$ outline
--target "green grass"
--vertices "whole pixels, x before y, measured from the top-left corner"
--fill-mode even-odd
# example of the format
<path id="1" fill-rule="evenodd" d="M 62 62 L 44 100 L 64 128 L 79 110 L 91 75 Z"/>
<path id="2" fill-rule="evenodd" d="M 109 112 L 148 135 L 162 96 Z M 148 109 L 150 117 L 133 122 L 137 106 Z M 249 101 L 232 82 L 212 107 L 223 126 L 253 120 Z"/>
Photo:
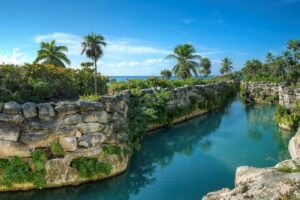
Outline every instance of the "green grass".
<path id="1" fill-rule="evenodd" d="M 111 164 L 102 162 L 100 162 L 95 158 L 80 157 L 76 159 L 74 159 L 71 163 L 71 167 L 77 169 L 82 177 L 87 178 L 96 176 L 102 173 L 102 174 L 109 175 L 111 172 L 112 168 Z"/>
<path id="2" fill-rule="evenodd" d="M 289 166 L 284 166 L 280 168 L 277 169 L 281 172 L 288 173 L 299 173 L 300 171 L 300 167 L 295 168 L 287 167 Z"/>
<path id="3" fill-rule="evenodd" d="M 52 154 L 58 156 L 63 154 L 63 149 L 61 145 L 57 142 L 54 142 L 50 144 L 50 150 Z"/>
<path id="4" fill-rule="evenodd" d="M 105 154 L 109 154 L 113 155 L 113 154 L 117 155 L 121 155 L 122 150 L 121 148 L 117 146 L 109 145 L 110 146 L 105 146 L 103 147 L 103 151 Z"/>

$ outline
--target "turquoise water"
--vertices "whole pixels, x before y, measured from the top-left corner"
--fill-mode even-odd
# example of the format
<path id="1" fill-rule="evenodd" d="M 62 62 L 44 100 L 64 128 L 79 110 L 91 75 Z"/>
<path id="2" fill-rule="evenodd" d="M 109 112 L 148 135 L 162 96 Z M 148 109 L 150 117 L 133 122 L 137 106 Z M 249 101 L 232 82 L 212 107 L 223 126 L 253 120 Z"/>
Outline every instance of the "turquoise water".
<path id="1" fill-rule="evenodd" d="M 237 99 L 218 111 L 169 128 L 159 130 L 148 136 L 142 141 L 142 149 L 134 155 L 127 172 L 117 177 L 104 181 L 85 184 L 75 187 L 67 187 L 55 189 L 30 191 L 26 192 L 4 193 L 0 194 L 0 200 L 40 200 L 155 200 L 200 200 L 202 196 L 208 192 L 218 190 L 224 187 L 233 187 L 235 170 L 237 166 L 246 165 L 261 167 L 272 166 L 278 161 L 289 158 L 287 146 L 291 133 L 279 131 L 273 120 L 275 106 L 265 106 L 245 107 Z"/>

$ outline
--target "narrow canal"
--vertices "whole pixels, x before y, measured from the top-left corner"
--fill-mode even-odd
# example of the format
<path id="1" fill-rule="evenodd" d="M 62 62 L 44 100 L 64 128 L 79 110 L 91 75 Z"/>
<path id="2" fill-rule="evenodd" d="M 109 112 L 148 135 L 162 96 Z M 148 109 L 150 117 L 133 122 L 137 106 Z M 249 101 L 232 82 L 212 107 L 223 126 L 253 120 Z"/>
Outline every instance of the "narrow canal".
<path id="1" fill-rule="evenodd" d="M 143 139 L 141 150 L 134 155 L 127 172 L 117 177 L 101 182 L 90 183 L 74 187 L 68 187 L 46 190 L 39 190 L 24 192 L 4 193 L 0 194 L 0 200 L 96 200 L 200 200 L 202 196 L 211 191 L 218 190 L 225 187 L 233 187 L 236 167 L 243 165 L 249 165 L 259 167 L 274 166 L 276 162 L 289 158 L 287 147 L 291 133 L 280 131 L 274 121 L 275 106 L 259 106 L 245 107 L 239 100 L 235 100 L 217 111 L 172 127 L 158 130 Z"/>

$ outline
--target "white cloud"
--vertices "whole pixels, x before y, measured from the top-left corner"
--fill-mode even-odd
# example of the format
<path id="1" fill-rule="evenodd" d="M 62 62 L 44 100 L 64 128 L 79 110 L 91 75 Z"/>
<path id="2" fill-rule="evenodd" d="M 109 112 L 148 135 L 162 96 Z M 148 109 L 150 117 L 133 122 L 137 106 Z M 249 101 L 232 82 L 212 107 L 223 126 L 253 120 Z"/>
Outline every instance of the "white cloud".
<path id="1" fill-rule="evenodd" d="M 23 53 L 22 53 L 20 48 L 13 48 L 12 53 L 11 55 L 7 54 L 2 51 L 0 51 L 0 63 L 10 64 L 14 64 L 17 65 L 24 64 L 27 60 L 27 55 L 26 55 Z"/>

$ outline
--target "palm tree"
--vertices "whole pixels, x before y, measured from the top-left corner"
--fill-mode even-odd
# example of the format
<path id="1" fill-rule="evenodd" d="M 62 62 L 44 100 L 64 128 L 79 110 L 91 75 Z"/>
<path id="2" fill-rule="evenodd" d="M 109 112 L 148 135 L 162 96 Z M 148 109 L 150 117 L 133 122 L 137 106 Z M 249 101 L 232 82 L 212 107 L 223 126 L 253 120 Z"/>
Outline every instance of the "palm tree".
<path id="1" fill-rule="evenodd" d="M 49 43 L 43 42 L 40 43 L 40 50 L 38 51 L 38 55 L 34 62 L 34 63 L 38 63 L 40 62 L 43 64 L 50 64 L 59 67 L 65 67 L 65 63 L 69 65 L 71 64 L 70 60 L 69 60 L 64 52 L 68 52 L 68 48 L 65 46 L 56 46 L 56 44 L 55 40 L 53 40 Z"/>
<path id="2" fill-rule="evenodd" d="M 270 52 L 268 52 L 266 56 L 265 62 L 267 63 L 265 64 L 270 64 L 274 62 L 274 57 L 272 53 Z"/>
<path id="3" fill-rule="evenodd" d="M 300 49 L 300 41 L 298 40 L 291 40 L 288 42 L 288 46 L 287 48 L 293 51 L 294 57 L 294 61 L 298 61 L 297 60 L 296 52 Z"/>
<path id="4" fill-rule="evenodd" d="M 192 77 L 192 73 L 193 74 L 198 77 L 197 70 L 199 66 L 198 62 L 194 61 L 199 58 L 200 60 L 201 56 L 195 54 L 195 50 L 192 45 L 188 44 L 182 44 L 184 45 L 179 45 L 174 48 L 173 53 L 167 56 L 167 58 L 172 59 L 170 58 L 175 59 L 177 60 L 177 64 L 174 66 L 172 70 L 176 76 L 177 77 L 183 79 L 189 78 Z"/>
<path id="5" fill-rule="evenodd" d="M 95 95 L 97 95 L 97 62 L 103 55 L 103 51 L 102 47 L 106 46 L 105 38 L 101 35 L 92 33 L 85 36 L 84 35 L 84 40 L 82 43 L 82 53 L 80 54 L 85 54 L 89 58 L 93 60 L 95 69 L 94 82 Z"/>
<path id="6" fill-rule="evenodd" d="M 200 64 L 201 70 L 200 68 L 199 73 L 204 75 L 206 78 L 211 72 L 211 63 L 209 59 L 207 58 L 201 58 L 200 60 Z"/>
<path id="7" fill-rule="evenodd" d="M 227 74 L 232 72 L 233 66 L 232 67 L 233 63 L 232 60 L 230 58 L 226 57 L 222 60 L 221 64 L 222 68 L 221 66 L 220 73 L 223 74 Z"/>
<path id="8" fill-rule="evenodd" d="M 172 72 L 170 70 L 164 69 L 166 70 L 161 71 L 160 75 L 165 79 L 170 79 L 172 75 Z"/>

